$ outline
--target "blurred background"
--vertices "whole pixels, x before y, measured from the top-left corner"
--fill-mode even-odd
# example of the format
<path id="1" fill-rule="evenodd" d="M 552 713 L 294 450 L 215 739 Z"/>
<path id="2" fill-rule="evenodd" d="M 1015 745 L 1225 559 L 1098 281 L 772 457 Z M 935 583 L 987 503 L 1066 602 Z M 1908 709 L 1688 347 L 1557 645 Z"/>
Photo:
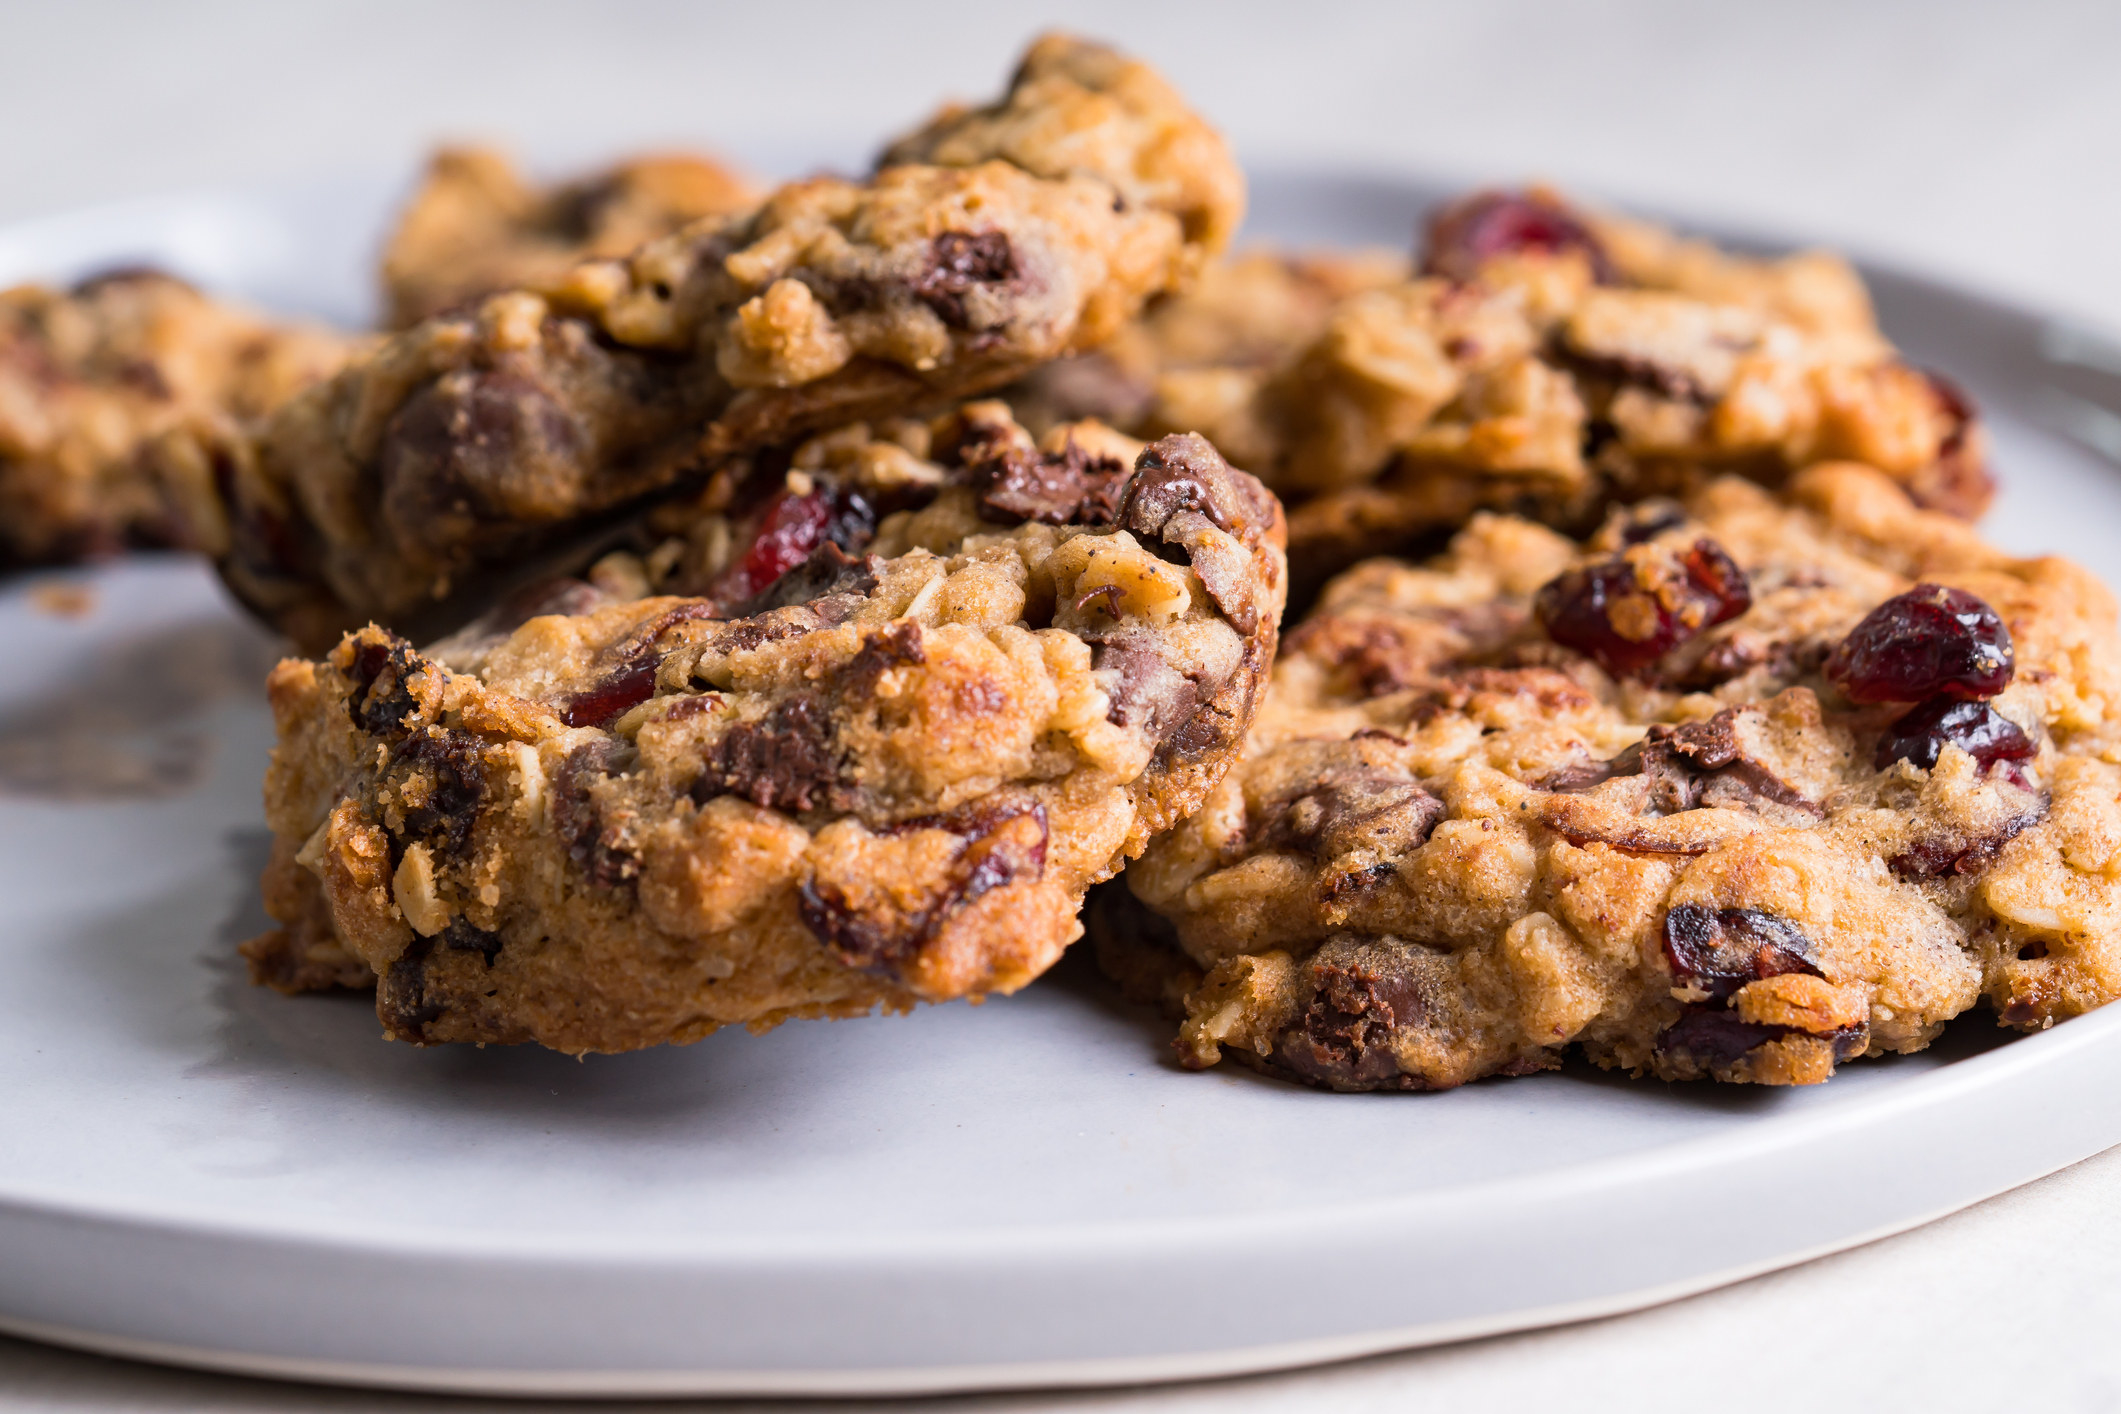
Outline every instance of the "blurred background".
<path id="1" fill-rule="evenodd" d="M 858 5 L 802 0 L 756 3 L 275 3 L 9 5 L 0 221 L 179 189 L 350 175 L 408 181 L 431 142 L 441 137 L 496 139 L 553 172 L 641 145 L 708 145 L 770 174 L 863 162 L 881 138 L 916 119 L 942 96 L 991 94 L 1026 37 L 1052 23 L 1111 38 L 1153 60 L 1224 127 L 1247 163 L 1414 171 L 1477 182 L 1541 176 L 1602 198 L 1845 246 L 2121 329 L 2121 84 L 2121 5 L 2109 3 L 1859 3 L 1801 0 L 1746 6 L 1680 0 L 1429 0 L 1425 2 L 1186 5 L 1104 0 Z"/>

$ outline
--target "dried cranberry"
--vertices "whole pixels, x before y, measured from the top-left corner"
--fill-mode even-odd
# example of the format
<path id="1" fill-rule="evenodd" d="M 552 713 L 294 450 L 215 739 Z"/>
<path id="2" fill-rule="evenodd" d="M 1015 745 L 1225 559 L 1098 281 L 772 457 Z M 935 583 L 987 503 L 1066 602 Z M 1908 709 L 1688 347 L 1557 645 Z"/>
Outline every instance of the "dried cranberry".
<path id="1" fill-rule="evenodd" d="M 1588 655 L 1616 677 L 1639 672 L 1672 649 L 1708 628 L 1744 613 L 1752 603 L 1746 575 L 1714 541 L 1703 537 L 1683 550 L 1653 545 L 1637 547 L 1564 573 L 1538 591 L 1533 608 L 1552 640 Z"/>
<path id="2" fill-rule="evenodd" d="M 1422 271 L 1463 283 L 1476 278 L 1483 263 L 1494 257 L 1528 251 L 1554 254 L 1578 249 L 1587 255 L 1598 283 L 1612 283 L 1615 275 L 1602 247 L 1587 225 L 1564 205 L 1540 194 L 1485 191 L 1464 198 L 1438 211 L 1427 224 Z"/>
<path id="3" fill-rule="evenodd" d="M 1854 702 L 1919 701 L 1937 696 L 1965 699 L 1988 698 L 2008 687 L 2015 669 L 2010 633 L 1994 610 L 1974 594 L 1925 582 L 1875 608 L 1838 645 L 1824 667 L 1827 676 Z"/>
<path id="4" fill-rule="evenodd" d="M 1984 772 L 1999 761 L 2014 763 L 2031 759 L 2037 752 L 2036 744 L 2023 729 L 1985 702 L 1961 700 L 1941 695 L 1925 701 L 1894 721 L 1877 747 L 1874 767 L 1881 770 L 1902 759 L 1926 770 L 1934 767 L 1945 745 L 1957 746 L 1971 754 Z"/>
<path id="5" fill-rule="evenodd" d="M 819 487 L 803 495 L 785 489 L 768 502 L 759 517 L 753 539 L 741 559 L 716 582 L 709 597 L 724 605 L 737 605 L 753 599 L 791 569 L 806 562 L 818 546 L 829 541 L 847 550 L 858 550 L 874 534 L 875 512 L 858 492 Z"/>

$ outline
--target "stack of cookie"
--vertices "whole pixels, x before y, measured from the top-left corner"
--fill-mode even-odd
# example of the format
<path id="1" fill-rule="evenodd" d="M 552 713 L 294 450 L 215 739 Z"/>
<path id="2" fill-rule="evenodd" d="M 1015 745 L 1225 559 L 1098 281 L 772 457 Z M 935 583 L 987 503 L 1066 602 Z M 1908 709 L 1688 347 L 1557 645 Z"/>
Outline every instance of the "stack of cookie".
<path id="1" fill-rule="evenodd" d="M 1552 1068 L 1571 1052 L 1640 1076 L 1812 1084 L 1858 1056 L 1917 1050 L 1984 1000 L 2006 1025 L 2037 1030 L 2121 993 L 2120 641 L 2106 591 L 2070 564 L 2003 556 L 1968 529 L 1992 493 L 1979 418 L 1962 392 L 1895 354 L 1854 271 L 1830 254 L 1746 258 L 1536 191 L 1474 194 L 1434 215 L 1413 252 L 1230 253 L 1244 182 L 1219 136 L 1152 69 L 1098 45 L 1056 35 L 1035 44 L 995 102 L 946 109 L 857 179 L 813 178 L 766 192 L 704 157 L 658 156 L 543 192 L 486 152 L 443 153 L 387 246 L 388 336 L 356 340 L 278 328 L 162 285 L 19 293 L 0 353 L 0 500 L 8 549 L 27 561 L 123 543 L 180 543 L 212 556 L 237 598 L 305 650 L 272 673 L 270 933 L 244 946 L 256 980 L 283 990 L 373 987 L 386 1034 L 407 1041 L 535 1042 L 579 1055 L 1017 990 L 1084 935 L 1121 988 L 1172 1012 L 1185 1065 L 1230 1059 L 1331 1089 L 1428 1089 Z M 141 334 L 147 292 L 208 332 Z"/>

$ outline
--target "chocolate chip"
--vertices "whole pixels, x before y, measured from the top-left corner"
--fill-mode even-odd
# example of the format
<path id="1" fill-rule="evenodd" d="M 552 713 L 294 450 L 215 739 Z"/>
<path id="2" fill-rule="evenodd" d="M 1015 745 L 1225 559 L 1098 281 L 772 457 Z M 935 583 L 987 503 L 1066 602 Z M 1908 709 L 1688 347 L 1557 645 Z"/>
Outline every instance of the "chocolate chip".
<path id="1" fill-rule="evenodd" d="M 840 776 L 829 710 L 818 696 L 805 694 L 783 700 L 758 721 L 736 723 L 708 746 L 703 756 L 702 771 L 690 789 L 691 798 L 700 805 L 720 795 L 735 794 L 763 808 L 794 812 L 810 810 L 828 799 Z"/>
<path id="2" fill-rule="evenodd" d="M 1006 233 L 991 231 L 974 234 L 951 231 L 936 236 L 931 243 L 927 268 L 912 281 L 912 292 L 951 328 L 964 329 L 970 324 L 965 297 L 979 285 L 1001 283 L 1017 278 L 1019 273 L 1013 248 Z"/>
<path id="3" fill-rule="evenodd" d="M 507 523 L 523 511 L 518 502 L 545 489 L 580 485 L 590 476 L 588 438 L 560 394 L 522 373 L 497 369 L 457 369 L 412 394 L 387 423 L 378 456 L 380 480 L 394 523 L 416 529 L 437 516 Z"/>
<path id="4" fill-rule="evenodd" d="M 623 742 L 601 737 L 573 749 L 554 773 L 552 796 L 553 821 L 573 861 L 593 886 L 602 889 L 613 889 L 637 876 L 640 862 L 624 836 L 623 821 L 606 821 L 596 798 L 597 782 L 620 771 L 629 753 Z"/>
<path id="5" fill-rule="evenodd" d="M 1153 541 L 1172 538 L 1166 533 L 1173 521 L 1192 511 L 1222 530 L 1242 537 L 1258 534 L 1272 518 L 1271 499 L 1255 479 L 1236 471 L 1206 439 L 1192 433 L 1164 437 L 1146 448 L 1137 459 L 1135 474 L 1124 490 L 1117 518 L 1127 529 Z"/>
<path id="6" fill-rule="evenodd" d="M 431 995 L 427 986 L 426 965 L 433 951 L 435 940 L 416 935 L 408 946 L 378 979 L 376 1000 L 378 1015 L 388 1034 L 398 1039 L 423 1042 L 427 1027 L 446 1011 L 446 1001 L 438 995 Z"/>
<path id="7" fill-rule="evenodd" d="M 451 916 L 448 924 L 439 936 L 442 945 L 455 950 L 477 952 L 490 967 L 506 943 L 499 933 L 477 927 L 461 914 Z"/>
<path id="8" fill-rule="evenodd" d="M 1394 860 L 1407 855 L 1425 843 L 1444 810 L 1443 804 L 1418 784 L 1391 771 L 1356 766 L 1326 770 L 1302 786 L 1301 793 L 1270 807 L 1269 833 L 1274 842 L 1303 850 L 1322 861 L 1365 849 Z"/>
<path id="9" fill-rule="evenodd" d="M 1728 1009 L 1703 1004 L 1690 1007 L 1656 1039 L 1655 1052 L 1662 1063 L 1683 1075 L 1703 1075 L 1728 1070 L 1754 1049 L 1787 1036 L 1811 1034 L 1790 1026 L 1747 1022 Z M 1833 1060 L 1837 1063 L 1862 1055 L 1869 1046 L 1868 1026 L 1860 1024 L 1830 1032 L 1819 1038 L 1831 1041 Z"/>
<path id="10" fill-rule="evenodd" d="M 884 673 L 901 666 L 919 665 L 926 662 L 922 626 L 907 619 L 866 637 L 861 647 L 838 676 L 848 692 L 860 695 L 871 693 L 875 683 Z"/>
<path id="11" fill-rule="evenodd" d="M 1136 728 L 1157 741 L 1176 728 L 1212 693 L 1170 664 L 1161 636 L 1134 627 L 1121 627 L 1093 640 L 1092 670 L 1101 676 L 1109 701 L 1107 718 L 1116 725 Z"/>
<path id="12" fill-rule="evenodd" d="M 1336 1089 L 1424 1088 L 1418 1078 L 1402 1074 L 1391 1044 L 1396 1032 L 1418 1028 L 1428 1020 L 1429 1010 L 1419 969 L 1422 950 L 1405 943 L 1335 939 L 1324 946 L 1304 968 L 1304 980 L 1314 989 L 1297 1020 L 1278 1037 L 1275 1058 L 1302 1079 Z"/>
<path id="13" fill-rule="evenodd" d="M 349 672 L 355 686 L 346 699 L 348 713 L 355 726 L 373 736 L 395 736 L 420 709 L 407 687 L 409 679 L 428 665 L 405 640 L 392 635 L 380 641 L 365 636 L 357 646 Z"/>
<path id="14" fill-rule="evenodd" d="M 462 853 L 469 841 L 485 791 L 482 742 L 477 737 L 432 726 L 407 738 L 392 754 L 390 772 L 400 807 L 402 827 L 394 842 L 420 841 L 441 861 Z"/>
<path id="15" fill-rule="evenodd" d="M 1824 977 L 1816 963 L 1812 941 L 1789 920 L 1753 909 L 1713 909 L 1697 905 L 1677 905 L 1668 910 L 1663 932 L 1664 953 L 1676 977 L 1720 1001 L 1750 982 L 1791 972 Z"/>
<path id="16" fill-rule="evenodd" d="M 1762 800 L 1817 816 L 1823 809 L 1775 775 L 1767 765 L 1746 753 L 1736 729 L 1737 715 L 1748 708 L 1728 708 L 1703 723 L 1651 726 L 1643 741 L 1608 762 L 1610 777 L 1640 774 L 1646 778 L 1650 806 L 1661 814 L 1674 814 L 1702 807 L 1749 808 Z"/>
<path id="17" fill-rule="evenodd" d="M 983 518 L 1006 524 L 1033 521 L 1051 525 L 1109 525 L 1115 520 L 1129 470 L 1121 460 L 1107 456 L 1092 456 L 1071 438 L 1060 453 L 1045 453 L 1013 447 L 999 449 L 968 466 Z"/>
<path id="18" fill-rule="evenodd" d="M 2044 795 L 2029 809 L 1985 823 L 1984 827 L 1968 831 L 1949 829 L 1917 835 L 1905 849 L 1888 860 L 1890 867 L 1902 876 L 1917 879 L 1976 874 L 1988 868 L 2011 840 L 2046 818 L 2049 802 Z"/>

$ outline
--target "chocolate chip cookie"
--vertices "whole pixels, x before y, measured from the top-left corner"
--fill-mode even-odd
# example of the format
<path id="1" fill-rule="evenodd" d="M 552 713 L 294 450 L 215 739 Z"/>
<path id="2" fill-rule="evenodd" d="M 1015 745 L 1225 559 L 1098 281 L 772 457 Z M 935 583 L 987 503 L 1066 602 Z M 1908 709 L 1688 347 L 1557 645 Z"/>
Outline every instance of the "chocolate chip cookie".
<path id="1" fill-rule="evenodd" d="M 0 561 L 15 564 L 54 563 L 111 554 L 131 547 L 196 546 L 188 504 L 202 493 L 188 466 L 162 467 L 157 443 L 174 431 L 195 424 L 232 427 L 258 419 L 338 368 L 356 342 L 321 328 L 280 324 L 214 300 L 167 274 L 137 268 L 106 273 L 65 291 L 29 285 L 0 292 Z"/>
<path id="2" fill-rule="evenodd" d="M 541 189 L 528 183 L 502 153 L 481 146 L 439 149 L 385 245 L 381 273 L 383 299 L 389 326 L 401 329 L 499 291 L 544 285 L 584 258 L 617 258 L 699 219 L 741 211 L 755 204 L 761 195 L 745 177 L 703 153 L 643 154 L 577 180 Z"/>
<path id="3" fill-rule="evenodd" d="M 1215 250 L 1240 213 L 1241 180 L 1219 138 L 1141 65 L 1076 40 L 1036 44 L 1003 99 L 990 108 L 950 114 L 902 144 L 868 181 L 817 178 L 785 185 L 750 215 L 697 223 L 622 260 L 586 262 L 544 288 L 494 295 L 472 310 L 423 322 L 283 411 L 262 434 L 253 473 L 235 479 L 224 577 L 242 600 L 305 644 L 325 643 L 367 618 L 423 635 L 460 621 L 541 553 L 578 542 L 655 498 L 699 485 L 721 461 L 858 417 L 913 411 L 1008 381 L 1048 358 L 1102 342 L 1152 294 L 1175 285 Z"/>
<path id="4" fill-rule="evenodd" d="M 2112 597 L 2074 564 L 2004 555 L 1873 468 L 1830 462 L 1798 472 L 1780 496 L 1736 476 L 1620 512 L 1580 545 L 1524 519 L 1482 513 L 1430 564 L 1372 561 L 1334 580 L 1311 617 L 1292 631 L 1244 758 L 1193 817 L 1154 842 L 1100 907 L 1100 946 L 1116 976 L 1183 1011 L 1179 1054 L 1194 1067 L 1228 1056 L 1287 1077 L 1340 1089 L 1431 1089 L 1553 1067 L 1571 1046 L 1600 1065 L 1667 1078 L 1811 1084 L 1854 1057 L 1920 1050 L 1950 1019 L 1985 999 L 2005 1026 L 2039 1030 L 2121 995 L 2121 649 Z"/>
<path id="5" fill-rule="evenodd" d="M 1196 806 L 1233 759 L 1265 683 L 1284 595 L 1279 505 L 1199 437 L 1174 436 L 1142 448 L 1098 427 L 1058 428 L 1036 444 L 996 404 L 965 409 L 933 423 L 924 457 L 873 436 L 845 437 L 938 472 L 885 485 L 817 461 L 760 505 L 719 515 L 749 541 L 698 565 L 709 594 L 626 599 L 577 581 L 502 607 L 425 651 L 374 625 L 349 636 L 322 661 L 286 660 L 269 683 L 279 738 L 265 793 L 276 842 L 264 895 L 281 928 L 245 946 L 257 980 L 288 990 L 374 982 L 385 1031 L 405 1041 L 536 1042 L 570 1052 L 625 1050 L 801 1016 L 843 1016 L 1013 990 L 1040 974 L 1078 934 L 1082 895 Z"/>
<path id="6" fill-rule="evenodd" d="M 1809 463 L 1843 458 L 1870 463 L 1903 484 L 1919 504 L 1974 519 L 1992 496 L 1981 425 L 1967 396 L 1942 378 L 1904 363 L 1878 330 L 1860 277 L 1840 258 L 1817 251 L 1770 259 L 1736 255 L 1649 224 L 1574 207 L 1548 191 L 1476 193 L 1437 212 L 1424 233 L 1414 278 L 1356 288 L 1320 316 L 1303 340 L 1262 357 L 1257 343 L 1227 361 L 1158 360 L 1147 333 L 1114 344 L 1141 350 L 1118 378 L 1076 376 L 1081 400 L 1103 393 L 1112 405 L 1098 411 L 1139 435 L 1198 429 L 1289 500 L 1292 564 L 1298 586 L 1314 585 L 1365 555 L 1401 549 L 1462 524 L 1477 509 L 1506 509 L 1582 534 L 1615 502 L 1683 492 L 1716 475 L 1734 471 L 1774 486 Z"/>
<path id="7" fill-rule="evenodd" d="M 1233 399 L 1241 404 L 1264 376 L 1289 361 L 1323 332 L 1335 306 L 1357 294 L 1403 282 L 1410 274 L 1407 256 L 1390 250 L 1295 251 L 1255 248 L 1209 262 L 1191 284 L 1153 300 L 1142 314 L 1097 350 L 1052 361 L 1001 392 L 1027 427 L 1038 432 L 1057 422 L 1094 418 L 1113 426 L 1141 430 L 1154 420 L 1171 430 L 1216 418 L 1223 436 L 1245 440 L 1268 456 L 1275 449 L 1227 413 Z"/>

